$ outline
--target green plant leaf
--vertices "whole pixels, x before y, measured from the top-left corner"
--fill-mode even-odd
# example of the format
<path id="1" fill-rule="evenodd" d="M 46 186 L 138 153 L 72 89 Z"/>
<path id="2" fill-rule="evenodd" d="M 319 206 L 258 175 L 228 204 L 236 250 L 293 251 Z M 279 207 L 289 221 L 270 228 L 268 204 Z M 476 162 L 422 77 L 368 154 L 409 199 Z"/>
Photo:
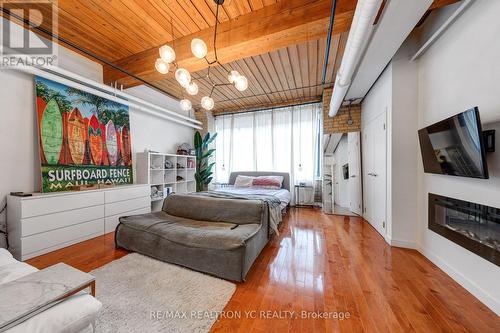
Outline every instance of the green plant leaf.
<path id="1" fill-rule="evenodd" d="M 219 133 L 215 133 L 215 134 L 210 137 L 210 139 L 205 143 L 208 145 L 214 141 L 218 134 Z"/>
<path id="2" fill-rule="evenodd" d="M 196 150 L 201 149 L 202 145 L 202 140 L 201 135 L 199 131 L 196 131 L 194 139 L 194 145 Z"/>
<path id="3" fill-rule="evenodd" d="M 215 149 L 210 149 L 208 150 L 202 155 L 202 159 L 210 157 L 215 151 Z"/>

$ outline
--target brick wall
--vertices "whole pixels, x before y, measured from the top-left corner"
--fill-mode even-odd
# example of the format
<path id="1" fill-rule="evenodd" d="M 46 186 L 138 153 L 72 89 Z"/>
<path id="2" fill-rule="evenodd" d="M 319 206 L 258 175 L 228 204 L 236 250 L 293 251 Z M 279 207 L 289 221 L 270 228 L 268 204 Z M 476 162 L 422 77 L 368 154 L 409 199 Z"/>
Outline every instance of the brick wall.
<path id="1" fill-rule="evenodd" d="M 348 107 L 341 107 L 339 111 L 335 117 L 329 117 L 328 115 L 331 97 L 333 88 L 328 88 L 323 91 L 323 129 L 325 134 L 336 133 L 356 132 L 361 130 L 361 104 L 353 105 L 351 108 L 351 116 L 353 121 L 353 125 L 348 125 L 347 122 L 349 118 L 349 114 Z"/>
<path id="2" fill-rule="evenodd" d="M 203 123 L 202 124 L 203 129 L 201 130 L 199 130 L 202 136 L 202 137 L 207 133 L 208 129 L 208 119 L 211 115 L 209 111 L 201 110 L 196 110 L 195 113 L 195 119 Z"/>

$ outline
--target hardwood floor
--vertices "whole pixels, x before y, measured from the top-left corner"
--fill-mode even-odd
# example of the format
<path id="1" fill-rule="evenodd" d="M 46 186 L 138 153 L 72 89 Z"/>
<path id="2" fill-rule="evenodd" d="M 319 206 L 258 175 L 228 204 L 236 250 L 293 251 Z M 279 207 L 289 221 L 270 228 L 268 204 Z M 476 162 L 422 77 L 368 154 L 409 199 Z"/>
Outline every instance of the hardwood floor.
<path id="1" fill-rule="evenodd" d="M 281 229 L 280 236 L 271 241 L 257 260 L 248 275 L 245 283 L 238 284 L 236 292 L 225 308 L 225 312 L 212 328 L 212 332 L 426 332 L 500 332 L 500 318 L 438 268 L 416 251 L 390 247 L 374 229 L 360 218 L 324 215 L 319 210 L 307 209 L 292 209 Z M 114 249 L 113 233 L 27 261 L 40 269 L 61 261 L 85 271 L 89 271 L 127 254 L 126 251 Z M 322 313 L 334 318 L 317 318 Z M 228 318 L 239 313 L 242 318 Z M 302 318 L 302 311 L 306 311 L 307 318 Z M 295 311 L 293 317 L 286 311 Z M 350 318 L 340 319 L 334 317 L 345 316 Z"/>

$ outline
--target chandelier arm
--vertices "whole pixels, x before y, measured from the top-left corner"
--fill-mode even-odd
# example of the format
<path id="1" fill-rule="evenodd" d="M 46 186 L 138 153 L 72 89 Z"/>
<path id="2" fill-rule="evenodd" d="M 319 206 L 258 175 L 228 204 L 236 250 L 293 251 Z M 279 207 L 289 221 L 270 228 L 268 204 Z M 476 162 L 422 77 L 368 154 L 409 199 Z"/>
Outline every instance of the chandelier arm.
<path id="1" fill-rule="evenodd" d="M 213 85 L 216 87 L 223 86 L 229 86 L 233 84 L 229 83 L 218 83 Z"/>

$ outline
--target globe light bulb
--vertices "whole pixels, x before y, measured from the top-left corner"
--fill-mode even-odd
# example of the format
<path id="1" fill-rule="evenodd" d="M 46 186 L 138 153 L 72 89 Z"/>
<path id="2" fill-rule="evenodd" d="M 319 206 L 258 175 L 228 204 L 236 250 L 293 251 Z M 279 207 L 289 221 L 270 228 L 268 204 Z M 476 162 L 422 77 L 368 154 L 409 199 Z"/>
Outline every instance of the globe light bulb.
<path id="1" fill-rule="evenodd" d="M 190 72 L 183 68 L 178 68 L 175 73 L 175 77 L 178 82 L 182 87 L 186 88 L 189 84 L 191 81 L 191 77 Z"/>
<path id="2" fill-rule="evenodd" d="M 241 91 L 245 91 L 248 87 L 248 81 L 246 77 L 241 75 L 235 80 L 235 86 L 237 90 Z"/>
<path id="3" fill-rule="evenodd" d="M 228 80 L 231 84 L 235 82 L 236 80 L 240 75 L 238 71 L 233 70 L 231 71 L 230 72 L 228 76 Z"/>
<path id="4" fill-rule="evenodd" d="M 211 97 L 207 96 L 204 96 L 201 100 L 201 104 L 202 106 L 205 110 L 209 110 L 213 109 L 214 105 L 214 101 Z"/>
<path id="5" fill-rule="evenodd" d="M 168 45 L 163 45 L 165 46 L 160 47 L 159 52 L 160 56 L 164 61 L 168 63 L 172 63 L 176 59 L 176 55 L 174 49 Z"/>
<path id="6" fill-rule="evenodd" d="M 202 59 L 207 55 L 207 46 L 203 40 L 196 38 L 191 41 L 191 50 L 195 57 Z"/>
<path id="7" fill-rule="evenodd" d="M 192 107 L 192 105 L 191 101 L 187 99 L 184 99 L 180 101 L 180 105 L 181 109 L 185 111 L 189 111 Z"/>
<path id="8" fill-rule="evenodd" d="M 191 82 L 187 85 L 186 89 L 187 93 L 191 95 L 197 95 L 199 90 L 198 86 L 195 82 Z"/>
<path id="9" fill-rule="evenodd" d="M 167 74 L 169 70 L 169 65 L 167 62 L 160 58 L 158 58 L 155 63 L 155 67 L 158 72 L 162 74 Z"/>

